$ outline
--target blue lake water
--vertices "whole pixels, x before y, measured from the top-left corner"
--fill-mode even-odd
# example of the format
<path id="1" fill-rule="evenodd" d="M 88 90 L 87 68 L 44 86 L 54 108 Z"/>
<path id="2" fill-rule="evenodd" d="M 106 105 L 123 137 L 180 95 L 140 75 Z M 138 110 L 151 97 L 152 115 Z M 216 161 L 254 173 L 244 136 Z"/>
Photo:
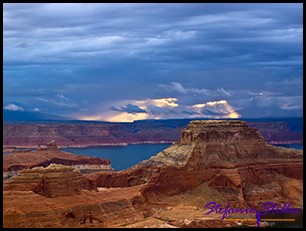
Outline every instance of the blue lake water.
<path id="1" fill-rule="evenodd" d="M 278 146 L 282 147 L 289 148 L 301 149 L 302 151 L 303 147 L 303 144 L 277 144 L 279 145 L 275 145 L 273 146 Z"/>
<path id="2" fill-rule="evenodd" d="M 171 143 L 166 143 L 164 144 L 134 144 L 122 146 L 103 146 L 80 148 L 63 148 L 62 150 L 76 154 L 86 155 L 91 157 L 108 158 L 111 162 L 112 167 L 116 170 L 121 170 L 126 169 L 134 165 L 143 160 L 148 159 L 171 145 Z M 285 145 L 274 145 L 279 146 L 290 148 L 303 149 L 303 144 L 292 144 L 288 145 L 284 144 Z M 2 154 L 10 154 L 5 152 Z"/>
<path id="3" fill-rule="evenodd" d="M 134 144 L 122 146 L 99 146 L 95 147 L 77 148 L 62 148 L 63 151 L 69 152 L 77 154 L 81 154 L 86 155 L 91 157 L 108 158 L 111 162 L 111 166 L 116 170 L 121 170 L 126 169 L 134 165 L 143 160 L 149 159 L 150 157 L 155 155 L 161 151 L 165 149 L 171 145 L 171 143 L 165 143 L 161 144 Z"/>
<path id="4" fill-rule="evenodd" d="M 86 155 L 91 157 L 108 158 L 111 162 L 111 166 L 116 170 L 121 170 L 126 169 L 134 165 L 143 160 L 148 159 L 171 145 L 171 143 L 166 144 L 134 144 L 122 146 L 103 146 L 80 148 L 63 148 L 64 151 L 73 153 Z M 281 146 L 288 148 L 304 149 L 302 144 L 294 144 L 292 145 L 276 145 Z"/>

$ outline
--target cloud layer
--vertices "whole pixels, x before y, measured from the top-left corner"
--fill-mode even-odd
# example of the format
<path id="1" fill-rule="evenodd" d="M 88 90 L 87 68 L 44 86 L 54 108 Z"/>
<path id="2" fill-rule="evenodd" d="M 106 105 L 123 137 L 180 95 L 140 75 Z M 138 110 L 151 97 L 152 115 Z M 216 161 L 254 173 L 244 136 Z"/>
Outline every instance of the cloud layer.
<path id="1" fill-rule="evenodd" d="M 9 105 L 4 106 L 3 110 L 4 108 L 4 110 L 15 111 L 24 111 L 24 109 L 22 107 L 18 106 L 15 104 L 7 104 Z"/>
<path id="2" fill-rule="evenodd" d="M 36 3 L 30 4 L 6 3 L 3 10 L 4 29 L 3 33 L 4 45 L 4 105 L 22 105 L 23 110 L 32 110 L 37 107 L 41 112 L 83 118 L 107 119 L 112 118 L 122 119 L 122 112 L 130 120 L 134 118 L 164 118 L 189 117 L 199 115 L 219 116 L 219 109 L 206 109 L 206 114 L 201 111 L 195 111 L 192 105 L 225 101 L 232 110 L 243 117 L 257 117 L 302 116 L 303 49 L 303 4 L 284 4 L 189 4 L 185 3 L 173 4 L 122 4 L 103 3 L 97 4 L 62 4 L 54 3 L 50 4 Z M 161 106 L 161 103 L 177 105 L 169 108 Z M 176 99 L 169 102 L 158 99 Z"/>

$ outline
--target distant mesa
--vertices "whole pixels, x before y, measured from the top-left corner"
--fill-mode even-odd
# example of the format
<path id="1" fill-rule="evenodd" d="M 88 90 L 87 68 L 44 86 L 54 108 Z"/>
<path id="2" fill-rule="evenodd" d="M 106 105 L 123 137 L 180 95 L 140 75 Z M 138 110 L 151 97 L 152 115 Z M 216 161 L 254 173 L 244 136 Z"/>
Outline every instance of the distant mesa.
<path id="1" fill-rule="evenodd" d="M 171 143 L 176 142 L 180 137 L 181 130 L 185 128 L 191 120 L 189 119 L 135 121 L 131 123 L 115 123 L 75 121 L 63 121 L 23 123 L 8 123 L 4 121 L 3 130 L 3 148 L 35 148 L 42 143 L 44 145 L 52 139 L 56 140 L 57 147 L 77 147 L 98 146 L 102 144 L 119 145 L 124 143 L 128 144 L 141 143 L 162 143 L 166 142 Z M 301 118 L 288 118 L 286 119 L 251 119 L 247 120 L 248 126 L 257 128 L 267 143 L 280 144 L 299 144 L 303 143 L 303 137 L 302 126 L 303 122 Z"/>

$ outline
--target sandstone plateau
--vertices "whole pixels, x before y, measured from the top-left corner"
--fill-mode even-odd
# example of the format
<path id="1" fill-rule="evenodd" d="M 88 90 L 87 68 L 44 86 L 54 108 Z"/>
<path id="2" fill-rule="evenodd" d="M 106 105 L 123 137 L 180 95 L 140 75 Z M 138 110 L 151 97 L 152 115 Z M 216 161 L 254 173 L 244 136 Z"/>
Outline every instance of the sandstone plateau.
<path id="1" fill-rule="evenodd" d="M 158 154 L 126 170 L 116 172 L 108 171 L 82 174 L 66 166 L 54 165 L 44 168 L 35 168 L 21 171 L 18 175 L 4 182 L 4 227 L 236 227 L 238 223 L 228 220 L 222 220 L 219 214 L 204 215 L 206 203 L 213 201 L 226 205 L 229 201 L 233 207 L 253 207 L 257 209 L 266 201 L 282 204 L 286 202 L 292 202 L 292 207 L 302 207 L 303 182 L 303 151 L 272 146 L 266 143 L 263 137 L 257 129 L 249 127 L 245 121 L 236 121 L 209 120 L 207 121 L 191 121 L 186 128 L 182 130 L 180 140 Z M 244 222 L 245 225 L 254 226 L 254 222 Z M 65 184 L 67 193 L 60 192 Z"/>

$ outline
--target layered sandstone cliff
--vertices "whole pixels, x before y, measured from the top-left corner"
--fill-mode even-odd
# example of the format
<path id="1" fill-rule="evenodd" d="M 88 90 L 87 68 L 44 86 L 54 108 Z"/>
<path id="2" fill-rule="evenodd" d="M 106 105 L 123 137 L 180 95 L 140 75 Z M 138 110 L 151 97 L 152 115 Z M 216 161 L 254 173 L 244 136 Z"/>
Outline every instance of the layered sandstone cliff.
<path id="1" fill-rule="evenodd" d="M 93 190 L 97 188 L 91 186 L 87 179 L 83 177 L 81 173 L 73 168 L 68 166 L 55 164 L 51 164 L 47 167 L 35 167 L 31 169 L 25 169 L 20 171 L 18 175 L 14 176 L 8 181 L 3 184 L 4 191 L 12 190 L 17 191 L 33 191 L 33 192 L 47 197 L 70 196 L 80 193 L 81 189 Z"/>
<path id="2" fill-rule="evenodd" d="M 216 189 L 223 197 L 237 205 L 250 205 L 259 207 L 262 200 L 275 200 L 275 203 L 293 200 L 295 206 L 301 206 L 301 197 L 293 197 L 282 187 L 282 183 L 290 184 L 290 179 L 295 179 L 297 185 L 296 192 L 302 191 L 303 151 L 299 150 L 282 148 L 266 144 L 263 138 L 257 129 L 249 127 L 245 121 L 216 121 L 192 121 L 182 132 L 180 141 L 153 157 L 125 171 L 95 175 L 96 183 L 99 187 L 127 187 L 147 183 L 143 194 L 149 201 L 167 195 L 172 195 L 194 189 L 200 185 L 205 184 Z M 258 187 L 262 189 L 259 193 L 263 195 L 261 200 L 253 200 L 253 194 L 258 195 Z"/>
<path id="3" fill-rule="evenodd" d="M 121 227 L 127 224 L 143 221 L 146 215 L 142 203 L 138 199 L 140 196 L 140 186 L 126 188 L 108 189 L 100 192 L 84 190 L 72 196 L 68 196 L 46 197 L 31 191 L 4 190 L 3 195 L 3 208 L 4 214 L 3 223 L 3 227 L 8 228 L 69 228 L 108 227 Z"/>
<path id="4" fill-rule="evenodd" d="M 226 205 L 229 201 L 232 206 L 259 208 L 266 201 L 282 204 L 286 202 L 291 202 L 293 207 L 302 207 L 303 151 L 277 147 L 267 144 L 257 129 L 249 127 L 245 121 L 193 121 L 182 131 L 180 141 L 156 155 L 126 170 L 115 172 L 105 172 L 82 174 L 87 180 L 79 182 L 80 175 L 68 176 L 75 181 L 71 188 L 77 191 L 67 196 L 59 195 L 58 189 L 63 190 L 59 177 L 52 177 L 48 180 L 33 180 L 25 175 L 33 173 L 25 171 L 23 175 L 13 178 L 15 182 L 5 182 L 4 193 L 4 227 L 236 227 L 236 223 L 232 221 L 221 221 L 220 215 L 210 215 L 205 216 L 204 207 L 207 202 L 213 201 Z M 60 185 L 55 191 L 57 196 L 50 198 L 48 192 L 52 191 L 48 185 L 54 185 L 53 181 Z M 28 185 L 28 191 L 19 190 L 24 182 Z M 78 188 L 78 184 L 83 186 Z"/>
<path id="5" fill-rule="evenodd" d="M 45 144 L 51 140 L 57 140 L 58 145 L 61 147 L 73 147 L 94 146 L 106 144 L 111 145 L 117 145 L 137 143 L 150 143 L 171 142 L 177 140 L 182 126 L 172 127 L 165 126 L 162 124 L 156 124 L 112 123 L 101 124 L 93 123 L 76 124 L 48 123 L 41 123 L 37 124 L 4 124 L 3 135 L 4 139 L 3 140 L 4 147 L 17 147 L 24 148 L 35 147 L 41 144 Z"/>
<path id="6" fill-rule="evenodd" d="M 57 140 L 60 147 L 71 146 L 77 147 L 84 146 L 90 146 L 108 144 L 114 145 L 140 143 L 150 142 L 154 143 L 165 142 L 172 142 L 177 141 L 180 137 L 181 130 L 189 123 L 189 120 L 183 120 L 147 121 L 138 121 L 131 123 L 44 123 L 22 124 L 4 124 L 3 135 L 3 141 L 4 147 L 22 147 L 24 148 L 35 147 L 41 144 L 45 144 L 51 140 Z M 248 122 L 249 126 L 257 128 L 268 143 L 303 143 L 303 132 L 291 131 L 290 130 L 287 122 Z"/>

